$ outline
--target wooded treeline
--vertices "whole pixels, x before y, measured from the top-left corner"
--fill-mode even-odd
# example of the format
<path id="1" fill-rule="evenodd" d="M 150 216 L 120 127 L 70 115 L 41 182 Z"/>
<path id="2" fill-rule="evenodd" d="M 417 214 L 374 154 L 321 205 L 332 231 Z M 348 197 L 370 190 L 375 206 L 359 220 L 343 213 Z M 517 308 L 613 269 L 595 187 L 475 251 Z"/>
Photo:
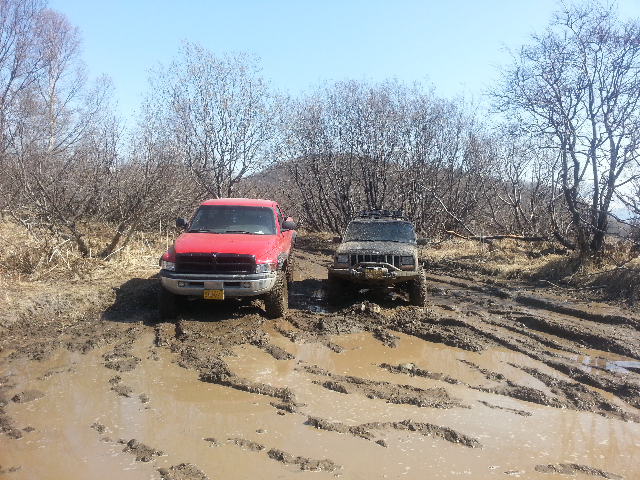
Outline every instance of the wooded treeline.
<path id="1" fill-rule="evenodd" d="M 501 82 L 490 90 L 492 113 L 463 99 L 444 100 L 423 83 L 408 85 L 393 79 L 377 83 L 347 80 L 318 85 L 296 98 L 278 93 L 261 75 L 258 58 L 242 53 L 217 56 L 199 45 L 185 42 L 175 61 L 150 72 L 149 88 L 134 127 L 126 128 L 114 112 L 111 83 L 106 76 L 90 82 L 80 56 L 81 36 L 63 14 L 47 9 L 45 0 L 0 0 L 0 210 L 37 232 L 43 229 L 73 241 L 83 255 L 95 254 L 107 258 L 126 243 L 134 231 L 172 224 L 175 217 L 187 215 L 203 198 L 253 195 L 275 199 L 299 221 L 300 229 L 339 232 L 361 208 L 402 209 L 425 237 L 457 235 L 483 240 L 492 237 L 511 236 L 532 241 L 547 239 L 587 257 L 604 249 L 617 207 L 625 205 L 629 224 L 637 225 L 640 218 L 640 108 L 640 20 L 619 20 L 616 9 L 591 0 L 568 7 L 559 4 L 547 30 L 531 37 L 530 43 L 513 52 L 511 64 L 502 67 Z M 109 241 L 98 248 L 88 242 L 96 228 L 108 233 Z"/>

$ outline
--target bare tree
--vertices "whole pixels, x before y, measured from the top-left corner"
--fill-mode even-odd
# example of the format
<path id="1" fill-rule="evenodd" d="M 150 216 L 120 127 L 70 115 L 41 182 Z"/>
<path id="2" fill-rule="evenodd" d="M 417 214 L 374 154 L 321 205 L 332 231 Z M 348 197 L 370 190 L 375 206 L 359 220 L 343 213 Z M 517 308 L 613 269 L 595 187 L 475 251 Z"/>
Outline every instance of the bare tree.
<path id="1" fill-rule="evenodd" d="M 313 92 L 304 96 L 291 104 L 284 125 L 286 130 L 283 136 L 281 156 L 287 159 L 286 168 L 290 182 L 294 185 L 295 189 L 289 192 L 290 202 L 298 205 L 300 219 L 307 228 L 318 231 L 326 230 L 339 232 L 358 208 L 358 200 L 355 181 L 357 177 L 355 158 L 348 144 L 347 123 L 348 111 L 351 105 L 346 102 L 347 92 L 350 87 L 348 83 L 320 86 Z"/>
<path id="2" fill-rule="evenodd" d="M 43 126 L 42 139 L 46 144 L 45 150 L 50 153 L 59 153 L 79 138 L 83 128 L 88 128 L 92 123 L 85 118 L 79 118 L 78 111 L 81 107 L 78 103 L 78 98 L 86 86 L 87 79 L 84 64 L 80 58 L 81 37 L 77 27 L 73 27 L 65 16 L 52 10 L 45 10 L 38 16 L 38 35 L 35 47 L 38 57 L 42 59 L 43 67 L 42 74 L 37 77 L 35 84 L 36 99 L 41 102 Z"/>
<path id="3" fill-rule="evenodd" d="M 91 116 L 92 124 L 82 126 L 82 136 L 76 138 L 61 151 L 49 151 L 49 137 L 41 137 L 42 129 L 31 132 L 25 131 L 20 138 L 24 147 L 18 154 L 12 156 L 8 173 L 13 183 L 20 185 L 19 202 L 13 210 L 14 214 L 29 223 L 48 228 L 51 232 L 71 238 L 82 254 L 88 256 L 92 247 L 84 241 L 91 228 L 91 220 L 99 221 L 103 206 L 109 193 L 109 176 L 117 162 L 119 153 L 121 129 L 118 122 L 110 112 L 108 104 L 104 102 L 105 93 L 102 84 L 94 93 L 100 97 L 100 102 L 90 95 L 82 102 L 97 102 L 102 112 L 100 116 Z M 47 109 L 38 111 L 43 124 L 47 124 Z M 35 135 L 35 141 L 28 136 Z"/>
<path id="4" fill-rule="evenodd" d="M 170 129 L 182 159 L 200 186 L 208 195 L 216 198 L 234 196 L 234 190 L 243 177 L 258 171 L 265 166 L 267 153 L 275 134 L 278 108 L 276 99 L 271 93 L 267 84 L 260 75 L 257 58 L 244 53 L 224 55 L 221 59 L 199 45 L 185 42 L 179 58 L 166 68 L 161 68 L 150 78 L 151 88 L 145 109 L 165 118 L 164 124 Z"/>
<path id="5" fill-rule="evenodd" d="M 38 38 L 38 22 L 45 5 L 45 0 L 0 0 L 0 168 L 4 168 L 8 154 L 13 153 L 20 147 L 14 143 L 21 121 L 20 112 L 24 110 L 23 99 L 23 94 L 33 86 L 43 68 L 43 62 L 36 49 Z M 0 181 L 0 197 L 3 207 L 14 197 L 15 191 L 11 184 Z"/>
<path id="6" fill-rule="evenodd" d="M 104 76 L 89 85 L 80 56 L 80 34 L 61 13 L 39 8 L 30 18 L 30 29 L 23 29 L 14 39 L 17 44 L 29 44 L 22 54 L 31 56 L 23 64 L 31 66 L 23 76 L 19 90 L 14 82 L 11 107 L 5 110 L 12 114 L 5 116 L 5 146 L 3 158 L 3 194 L 15 218 L 28 224 L 46 228 L 55 234 L 66 236 L 74 241 L 82 255 L 89 255 L 93 248 L 86 240 L 92 223 L 108 218 L 104 206 L 109 204 L 111 178 L 117 166 L 121 140 L 121 126 L 112 113 L 110 103 L 112 88 L 110 79 Z"/>
<path id="7" fill-rule="evenodd" d="M 604 6 L 591 0 L 579 5 L 561 6 L 545 33 L 533 35 L 531 44 L 523 46 L 513 57 L 513 63 L 502 70 L 502 82 L 492 93 L 499 111 L 510 113 L 523 129 L 537 135 L 555 159 L 552 169 L 559 192 L 570 215 L 573 238 L 567 237 L 556 224 L 554 233 L 563 244 L 578 249 L 583 257 L 603 249 L 613 200 L 620 189 L 638 177 L 638 171 L 630 168 L 638 161 L 640 130 L 640 24 L 638 20 L 620 22 L 613 6 Z"/>
<path id="8" fill-rule="evenodd" d="M 492 165 L 491 180 L 483 186 L 483 193 L 491 213 L 489 221 L 499 233 L 518 237 L 524 239 L 553 239 L 552 235 L 550 206 L 554 205 L 557 200 L 554 196 L 554 180 L 550 164 L 555 159 L 546 157 L 547 150 L 539 147 L 536 137 L 512 135 L 510 126 L 504 126 L 495 131 L 492 141 L 495 161 Z M 565 219 L 555 219 L 559 226 L 563 224 Z"/>
<path id="9" fill-rule="evenodd" d="M 310 229 L 339 232 L 361 208 L 402 210 L 415 221 L 419 230 L 434 236 L 443 226 L 450 229 L 472 224 L 473 218 L 481 213 L 486 202 L 481 187 L 491 172 L 490 144 L 480 125 L 462 103 L 439 100 L 419 84 L 408 87 L 395 80 L 372 85 L 365 82 L 348 81 L 322 85 L 310 94 L 292 103 L 291 114 L 284 123 L 286 130 L 284 158 L 290 181 L 295 187 L 290 194 L 304 213 L 303 222 Z"/>

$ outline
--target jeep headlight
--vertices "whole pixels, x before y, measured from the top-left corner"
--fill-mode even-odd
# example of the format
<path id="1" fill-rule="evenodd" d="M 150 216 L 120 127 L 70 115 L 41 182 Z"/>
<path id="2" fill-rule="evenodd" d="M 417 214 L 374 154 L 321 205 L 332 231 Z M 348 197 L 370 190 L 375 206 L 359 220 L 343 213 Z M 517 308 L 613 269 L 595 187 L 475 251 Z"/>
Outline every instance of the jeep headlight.
<path id="1" fill-rule="evenodd" d="M 349 265 L 349 255 L 347 254 L 339 254 L 336 256 L 335 265 L 338 268 L 347 268 Z"/>
<path id="2" fill-rule="evenodd" d="M 175 262 L 171 262 L 161 259 L 160 264 L 160 268 L 165 270 L 174 271 L 175 271 Z"/>
<path id="3" fill-rule="evenodd" d="M 401 269 L 404 270 L 413 270 L 414 268 L 415 262 L 415 258 L 412 256 L 401 256 Z"/>
<path id="4" fill-rule="evenodd" d="M 257 264 L 256 267 L 256 273 L 268 273 L 276 270 L 276 263 L 264 263 L 262 264 Z"/>

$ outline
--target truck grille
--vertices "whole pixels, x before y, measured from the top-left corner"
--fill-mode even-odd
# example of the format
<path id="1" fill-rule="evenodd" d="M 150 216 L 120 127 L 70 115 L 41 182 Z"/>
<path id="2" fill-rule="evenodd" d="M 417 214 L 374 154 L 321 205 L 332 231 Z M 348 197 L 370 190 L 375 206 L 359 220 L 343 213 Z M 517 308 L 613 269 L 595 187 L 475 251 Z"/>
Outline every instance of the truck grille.
<path id="1" fill-rule="evenodd" d="M 363 262 L 380 263 L 385 263 L 390 264 L 397 268 L 400 268 L 400 256 L 396 255 L 388 255 L 380 254 L 382 255 L 362 254 L 350 254 L 350 266 L 353 266 Z"/>
<path id="2" fill-rule="evenodd" d="M 248 274 L 255 273 L 256 267 L 255 258 L 253 255 L 241 254 L 215 254 L 193 253 L 191 254 L 180 254 L 176 255 L 176 272 L 180 273 L 197 274 L 215 273 L 230 274 Z"/>

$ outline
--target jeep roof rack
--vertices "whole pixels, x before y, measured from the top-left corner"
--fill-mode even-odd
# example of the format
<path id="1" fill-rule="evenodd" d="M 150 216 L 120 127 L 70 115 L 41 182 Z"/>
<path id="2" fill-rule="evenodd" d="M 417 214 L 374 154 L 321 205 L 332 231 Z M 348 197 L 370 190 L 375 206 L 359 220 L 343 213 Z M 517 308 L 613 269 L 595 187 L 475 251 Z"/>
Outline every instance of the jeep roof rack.
<path id="1" fill-rule="evenodd" d="M 366 210 L 364 209 L 359 211 L 359 218 L 372 218 L 377 219 L 384 218 L 404 220 L 409 221 L 403 214 L 402 210 L 396 210 L 392 211 L 387 209 L 380 209 Z"/>

